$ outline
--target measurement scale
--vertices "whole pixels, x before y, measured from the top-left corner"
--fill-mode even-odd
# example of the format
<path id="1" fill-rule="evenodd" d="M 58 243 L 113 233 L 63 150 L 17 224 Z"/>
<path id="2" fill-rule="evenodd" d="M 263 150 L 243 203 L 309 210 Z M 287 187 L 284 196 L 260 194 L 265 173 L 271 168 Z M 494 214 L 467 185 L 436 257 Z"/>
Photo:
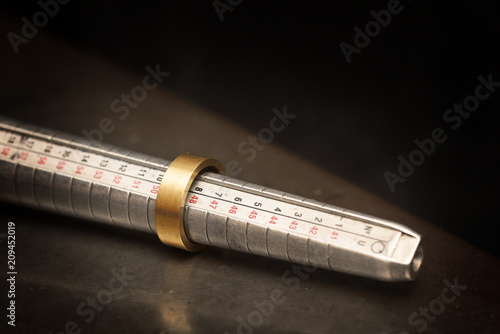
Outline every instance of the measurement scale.
<path id="1" fill-rule="evenodd" d="M 0 117 L 0 199 L 94 221 L 157 234 L 162 243 L 190 251 L 198 251 L 205 245 L 219 247 L 331 270 L 339 271 L 386 281 L 405 281 L 415 279 L 423 257 L 420 235 L 401 224 L 227 177 L 220 163 L 215 160 L 190 154 L 181 155 L 172 162 L 98 143 L 92 143 L 85 139 Z"/>

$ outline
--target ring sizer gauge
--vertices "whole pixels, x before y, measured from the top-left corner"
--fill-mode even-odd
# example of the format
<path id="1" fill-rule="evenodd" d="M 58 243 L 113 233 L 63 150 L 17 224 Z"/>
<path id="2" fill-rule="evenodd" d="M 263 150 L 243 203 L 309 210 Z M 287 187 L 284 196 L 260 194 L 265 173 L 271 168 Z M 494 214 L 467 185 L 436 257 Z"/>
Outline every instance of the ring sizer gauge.
<path id="1" fill-rule="evenodd" d="M 164 244 L 193 252 L 201 250 L 204 245 L 213 246 L 376 279 L 386 281 L 414 281 L 423 257 L 422 239 L 420 235 L 401 224 L 238 180 L 224 175 L 223 166 L 216 160 L 185 153 L 171 162 L 98 143 L 92 143 L 84 138 L 73 136 L 0 117 L 0 199 L 19 204 L 99 222 L 156 234 Z"/>

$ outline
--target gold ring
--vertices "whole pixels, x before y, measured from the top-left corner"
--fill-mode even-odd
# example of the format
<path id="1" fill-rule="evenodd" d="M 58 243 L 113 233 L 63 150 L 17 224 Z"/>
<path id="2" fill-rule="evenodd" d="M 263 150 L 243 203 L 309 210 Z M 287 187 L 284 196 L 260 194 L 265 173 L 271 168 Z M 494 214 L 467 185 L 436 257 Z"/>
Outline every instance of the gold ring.
<path id="1" fill-rule="evenodd" d="M 155 209 L 155 222 L 157 234 L 160 239 L 164 244 L 193 252 L 201 250 L 202 245 L 192 243 L 188 238 L 184 226 L 184 210 L 188 192 L 194 180 L 199 173 L 203 171 L 210 171 L 225 174 L 224 169 L 220 162 L 214 159 L 203 157 L 187 153 L 179 156 L 173 161 L 172 161 L 164 175 L 157 194 Z"/>

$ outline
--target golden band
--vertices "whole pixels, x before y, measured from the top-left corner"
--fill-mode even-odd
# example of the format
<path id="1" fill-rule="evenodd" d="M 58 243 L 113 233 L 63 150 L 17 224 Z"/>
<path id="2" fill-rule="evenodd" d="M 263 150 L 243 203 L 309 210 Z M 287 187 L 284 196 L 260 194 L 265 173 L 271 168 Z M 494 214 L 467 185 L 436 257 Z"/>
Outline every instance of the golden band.
<path id="1" fill-rule="evenodd" d="M 191 242 L 187 237 L 184 226 L 183 216 L 188 192 L 194 180 L 199 173 L 203 171 L 210 171 L 224 174 L 224 167 L 216 160 L 187 153 L 179 156 L 173 161 L 172 161 L 164 175 L 157 194 L 155 209 L 155 222 L 157 234 L 160 239 L 164 244 L 193 252 L 199 251 L 203 246 Z"/>

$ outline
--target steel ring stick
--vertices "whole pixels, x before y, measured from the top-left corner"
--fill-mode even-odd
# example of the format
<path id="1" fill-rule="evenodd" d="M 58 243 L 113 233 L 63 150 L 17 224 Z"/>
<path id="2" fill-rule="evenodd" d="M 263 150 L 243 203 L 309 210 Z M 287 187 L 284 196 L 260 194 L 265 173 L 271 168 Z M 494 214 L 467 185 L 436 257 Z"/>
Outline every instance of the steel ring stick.
<path id="1" fill-rule="evenodd" d="M 189 154 L 181 155 L 171 162 L 97 143 L 91 143 L 86 139 L 30 125 L 0 117 L 0 196 L 2 200 L 136 230 L 155 233 L 164 244 L 191 251 L 198 251 L 205 245 L 214 246 L 387 281 L 405 281 L 415 279 L 423 257 L 420 235 L 401 224 L 249 183 L 225 176 L 221 164 L 215 160 Z"/>

